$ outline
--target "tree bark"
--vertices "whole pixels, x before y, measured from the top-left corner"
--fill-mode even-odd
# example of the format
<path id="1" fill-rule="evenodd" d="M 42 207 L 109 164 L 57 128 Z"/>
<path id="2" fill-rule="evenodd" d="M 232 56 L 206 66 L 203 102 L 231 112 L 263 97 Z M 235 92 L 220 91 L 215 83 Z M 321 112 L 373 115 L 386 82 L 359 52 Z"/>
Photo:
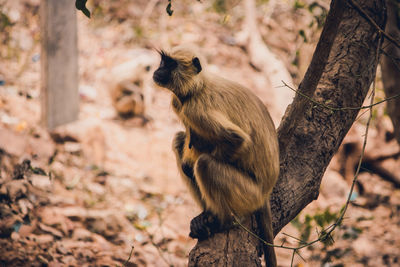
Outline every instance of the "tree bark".
<path id="1" fill-rule="evenodd" d="M 385 94 L 387 98 L 400 94 L 400 49 L 391 42 L 386 40 L 383 47 L 385 47 L 385 56 L 383 56 L 381 62 L 382 78 Z M 388 21 L 386 27 L 386 32 L 397 40 L 400 40 L 400 18 L 397 11 L 400 7 L 400 1 L 390 0 L 387 3 Z M 398 143 L 400 144 L 400 97 L 387 102 L 386 105 L 388 114 L 392 121 L 394 129 L 394 135 Z"/>
<path id="2" fill-rule="evenodd" d="M 305 206 L 318 197 L 320 183 L 324 172 L 330 161 L 358 114 L 358 110 L 333 111 L 306 101 L 300 109 L 305 110 L 296 117 L 296 124 L 293 120 L 294 116 L 288 116 L 288 109 L 281 125 L 291 123 L 296 125 L 291 135 L 278 131 L 281 147 L 281 163 L 280 176 L 271 197 L 271 205 L 273 216 L 273 226 L 275 235 L 300 212 Z M 313 99 L 333 107 L 354 107 L 361 106 L 371 84 L 374 79 L 379 58 L 377 52 L 380 36 L 376 28 L 372 26 L 347 3 L 339 8 L 344 9 L 343 17 L 338 29 L 337 34 L 326 64 L 316 90 L 313 94 Z M 227 232 L 216 235 L 205 241 L 198 242 L 189 255 L 189 266 L 260 266 L 260 259 L 255 257 L 259 242 L 256 238 L 250 237 L 242 228 L 236 228 Z M 385 5 L 384 0 L 358 0 L 359 4 L 376 22 L 380 27 L 384 28 L 385 22 Z M 316 79 L 311 75 L 306 75 L 301 84 L 309 84 L 308 79 Z M 315 69 L 316 62 L 312 61 L 309 69 Z M 304 100 L 297 97 L 292 105 Z M 250 221 L 247 226 L 252 226 Z M 258 231 L 253 227 L 253 232 Z"/>

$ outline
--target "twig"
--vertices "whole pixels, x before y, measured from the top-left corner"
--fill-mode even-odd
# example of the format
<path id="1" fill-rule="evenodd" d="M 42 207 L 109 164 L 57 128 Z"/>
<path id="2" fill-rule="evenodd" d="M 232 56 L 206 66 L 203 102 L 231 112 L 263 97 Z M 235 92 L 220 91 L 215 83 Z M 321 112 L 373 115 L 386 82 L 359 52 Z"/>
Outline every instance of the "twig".
<path id="1" fill-rule="evenodd" d="M 294 239 L 300 242 L 301 243 L 307 243 L 305 241 L 301 239 L 285 233 L 281 233 L 284 235 Z"/>
<path id="2" fill-rule="evenodd" d="M 358 116 L 355 120 L 356 121 L 357 121 L 362 118 L 363 115 L 369 111 L 370 110 L 366 110 L 364 111 L 359 115 Z"/>
<path id="3" fill-rule="evenodd" d="M 282 81 L 282 83 L 285 85 L 280 87 L 286 87 L 290 89 L 309 100 L 311 102 L 317 105 L 330 110 L 335 111 L 355 110 L 368 109 L 372 107 L 380 104 L 384 102 L 389 101 L 398 97 L 400 97 L 400 93 L 396 95 L 389 97 L 375 103 L 366 106 L 352 107 L 332 107 L 323 103 L 319 102 L 295 89 L 288 85 L 286 82 Z"/>
<path id="4" fill-rule="evenodd" d="M 357 169 L 354 177 L 346 203 L 338 220 L 337 219 L 337 223 L 341 223 L 351 200 L 352 193 L 353 191 L 359 175 L 362 163 L 364 157 L 368 134 L 370 124 L 372 117 L 372 106 L 370 109 L 370 115 L 367 122 L 366 127 L 366 129 L 364 137 L 363 145 L 358 165 L 357 164 Z M 375 95 L 375 80 L 371 97 L 371 104 L 373 101 L 373 99 Z"/>
<path id="5" fill-rule="evenodd" d="M 131 247 L 130 253 L 128 258 L 123 264 L 123 266 L 126 266 L 130 260 L 132 256 L 134 248 L 133 244 Z"/>
<path id="6" fill-rule="evenodd" d="M 291 265 L 289 266 L 293 267 L 294 259 L 295 254 L 296 250 L 293 250 L 291 261 Z"/>
<path id="7" fill-rule="evenodd" d="M 302 257 L 298 250 L 295 250 L 295 252 L 304 262 L 308 262 L 303 258 L 303 255 Z"/>
<path id="8" fill-rule="evenodd" d="M 239 220 L 235 217 L 234 216 L 235 223 L 236 223 L 243 229 L 251 235 L 258 239 L 259 240 L 266 245 L 272 247 L 287 249 L 294 250 L 298 250 L 311 245 L 321 240 L 320 238 L 312 241 L 303 245 L 296 247 L 292 247 L 281 245 L 276 245 L 269 243 L 250 230 L 245 226 L 239 222 Z"/>

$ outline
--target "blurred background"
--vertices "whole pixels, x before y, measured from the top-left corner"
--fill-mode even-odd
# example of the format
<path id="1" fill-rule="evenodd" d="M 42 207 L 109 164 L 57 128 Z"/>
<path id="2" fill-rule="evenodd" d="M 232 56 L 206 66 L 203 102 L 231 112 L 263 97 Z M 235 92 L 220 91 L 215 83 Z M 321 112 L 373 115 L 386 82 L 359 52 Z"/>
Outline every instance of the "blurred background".
<path id="1" fill-rule="evenodd" d="M 295 94 L 282 81 L 297 88 L 309 64 L 330 4 L 329 0 L 258 0 L 180 0 L 172 1 L 172 17 L 167 14 L 168 1 L 152 0 L 89 0 L 87 6 L 91 13 L 90 19 L 72 5 L 51 7 L 52 1 L 26 0 L 0 1 L 0 263 L 4 266 L 122 266 L 186 266 L 188 254 L 196 242 L 188 237 L 190 220 L 200 212 L 179 177 L 171 147 L 172 136 L 182 128 L 170 106 L 170 93 L 154 85 L 151 78 L 160 58 L 155 49 L 168 49 L 179 44 L 192 43 L 199 47 L 208 63 L 207 69 L 246 86 L 259 96 L 269 109 L 277 127 L 284 112 Z M 399 146 L 393 138 L 393 126 L 386 112 L 384 103 L 375 108 L 362 171 L 343 225 L 334 232 L 334 242 L 320 243 L 299 251 L 294 260 L 295 266 L 400 266 L 400 173 Z M 364 109 L 360 114 L 328 168 L 323 179 L 319 198 L 310 205 L 276 237 L 275 243 L 296 246 L 300 240 L 313 240 L 321 230 L 334 222 L 346 200 L 360 155 L 367 114 Z M 292 251 L 276 249 L 280 266 L 290 266 Z M 63 46 L 53 40 L 72 40 L 67 53 L 54 61 L 50 60 Z M 379 69 L 377 79 L 377 101 L 384 98 Z M 48 11 L 46 19 L 40 5 L 46 5 Z M 55 24 L 63 26 L 50 34 Z M 77 49 L 73 50 L 74 38 L 77 35 Z"/>

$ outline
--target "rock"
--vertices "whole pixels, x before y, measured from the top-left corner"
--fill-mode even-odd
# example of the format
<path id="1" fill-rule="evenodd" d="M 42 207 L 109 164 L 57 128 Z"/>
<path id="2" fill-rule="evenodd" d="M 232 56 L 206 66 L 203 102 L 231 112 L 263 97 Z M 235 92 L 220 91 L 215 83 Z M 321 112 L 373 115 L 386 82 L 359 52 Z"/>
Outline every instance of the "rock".
<path id="1" fill-rule="evenodd" d="M 92 237 L 93 237 L 94 242 L 101 248 L 101 250 L 105 251 L 109 251 L 112 247 L 111 243 L 106 240 L 103 236 L 93 233 Z"/>
<path id="2" fill-rule="evenodd" d="M 4 186 L 1 182 L 0 184 L 0 197 L 1 199 L 8 198 L 8 194 L 6 186 Z"/>
<path id="3" fill-rule="evenodd" d="M 31 225 L 23 224 L 20 228 L 18 232 L 20 236 L 21 237 L 23 238 L 30 235 L 36 228 L 36 225 Z"/>
<path id="4" fill-rule="evenodd" d="M 68 255 L 69 256 L 62 257 L 61 261 L 67 266 L 76 266 L 77 261 L 76 260 L 74 256 Z"/>
<path id="5" fill-rule="evenodd" d="M 356 253 L 357 254 L 360 256 L 365 256 L 374 257 L 372 256 L 376 255 L 377 249 L 372 241 L 365 237 L 361 237 L 352 242 L 352 247 Z"/>
<path id="6" fill-rule="evenodd" d="M 31 234 L 27 237 L 31 240 L 38 243 L 38 244 L 42 244 L 49 243 L 54 241 L 54 239 L 53 235 L 48 234 L 44 234 L 40 235 Z"/>
<path id="7" fill-rule="evenodd" d="M 115 238 L 122 229 L 122 227 L 118 218 L 112 214 L 110 216 L 104 217 L 98 217 L 96 218 L 92 217 L 87 218 L 86 223 L 88 227 L 92 232 L 97 233 L 107 238 Z"/>
<path id="8" fill-rule="evenodd" d="M 49 159 L 52 155 L 54 155 L 55 150 L 55 146 L 51 139 L 48 136 L 40 138 L 35 138 L 31 136 L 28 139 L 28 145 L 26 149 L 26 153 L 27 152 L 31 155 L 35 155 L 39 158 Z"/>
<path id="9" fill-rule="evenodd" d="M 86 184 L 88 191 L 90 191 L 92 193 L 99 195 L 104 195 L 106 192 L 105 187 L 97 183 L 87 183 L 87 186 Z"/>
<path id="10" fill-rule="evenodd" d="M 4 128 L 0 127 L 0 148 L 12 155 L 20 157 L 26 154 L 36 155 L 40 158 L 47 158 L 51 157 L 54 153 L 55 148 L 54 143 L 49 140 L 49 138 L 36 138 L 32 136 L 27 133 L 24 134 L 15 132 L 11 130 Z"/>
<path id="11" fill-rule="evenodd" d="M 20 234 L 16 232 L 12 232 L 10 238 L 11 236 L 11 240 L 16 241 L 17 241 L 21 238 Z"/>
<path id="12" fill-rule="evenodd" d="M 72 231 L 74 226 L 70 220 L 61 214 L 50 208 L 44 208 L 38 212 L 38 216 L 40 217 L 42 223 L 51 227 L 59 231 L 64 235 L 69 235 L 71 231 Z"/>
<path id="13" fill-rule="evenodd" d="M 31 181 L 32 185 L 46 191 L 51 191 L 52 189 L 52 183 L 49 177 L 48 176 L 38 175 L 33 175 L 28 179 Z"/>
<path id="14" fill-rule="evenodd" d="M 70 252 L 63 246 L 64 245 L 60 243 L 60 244 L 57 245 L 56 250 L 58 253 L 65 255 L 66 255 Z"/>
<path id="15" fill-rule="evenodd" d="M 41 255 L 38 255 L 37 258 L 38 261 L 44 265 L 48 265 L 48 263 L 49 263 L 47 259 Z"/>
<path id="16" fill-rule="evenodd" d="M 46 225 L 42 223 L 39 223 L 38 225 L 41 230 L 47 233 L 49 233 L 56 237 L 61 238 L 63 237 L 63 234 L 58 230 L 52 227 Z"/>
<path id="17" fill-rule="evenodd" d="M 27 140 L 20 134 L 18 134 L 8 129 L 0 127 L 0 148 L 7 152 L 7 153 L 18 156 L 22 156 L 24 154 L 25 148 L 27 145 Z"/>
<path id="18" fill-rule="evenodd" d="M 21 215 L 25 215 L 33 209 L 33 205 L 29 200 L 25 199 L 20 199 L 18 202 L 19 210 L 20 208 Z"/>
<path id="19" fill-rule="evenodd" d="M 87 241 L 91 242 L 93 241 L 92 234 L 90 231 L 84 228 L 78 228 L 76 229 L 75 229 L 72 235 L 72 238 L 77 241 Z"/>
<path id="20" fill-rule="evenodd" d="M 26 196 L 27 190 L 26 180 L 13 180 L 9 182 L 4 186 L 7 188 L 7 193 L 9 197 L 12 201 L 14 201 L 25 196 Z"/>
<path id="21" fill-rule="evenodd" d="M 106 142 L 105 135 L 101 126 L 98 125 L 91 127 L 87 130 L 82 138 L 82 145 L 85 157 L 92 162 L 97 166 L 104 166 L 106 158 Z"/>
<path id="22" fill-rule="evenodd" d="M 80 143 L 70 142 L 65 142 L 64 144 L 64 148 L 66 152 L 68 152 L 72 154 L 79 154 L 82 150 L 82 145 Z"/>
<path id="23" fill-rule="evenodd" d="M 57 261 L 53 261 L 49 262 L 48 266 L 51 267 L 60 267 L 64 266 L 64 265 Z"/>
<path id="24" fill-rule="evenodd" d="M 5 218 L 3 215 L 0 221 L 0 238 L 7 238 L 11 236 L 11 235 L 14 231 L 15 227 L 13 227 L 17 224 L 21 224 L 20 223 L 17 216 L 9 216 Z"/>

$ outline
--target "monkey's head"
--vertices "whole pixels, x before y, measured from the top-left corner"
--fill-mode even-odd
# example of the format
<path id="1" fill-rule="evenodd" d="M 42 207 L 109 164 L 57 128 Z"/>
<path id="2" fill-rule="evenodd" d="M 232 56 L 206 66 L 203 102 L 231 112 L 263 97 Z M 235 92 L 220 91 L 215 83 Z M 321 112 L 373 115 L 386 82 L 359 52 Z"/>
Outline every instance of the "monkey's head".
<path id="1" fill-rule="evenodd" d="M 153 75 L 153 81 L 160 86 L 169 89 L 179 97 L 184 97 L 190 93 L 191 88 L 194 88 L 199 80 L 199 75 L 202 70 L 202 67 L 199 59 L 193 51 L 187 48 L 177 47 L 169 53 L 162 51 L 159 52 L 161 59 L 160 65 Z"/>

